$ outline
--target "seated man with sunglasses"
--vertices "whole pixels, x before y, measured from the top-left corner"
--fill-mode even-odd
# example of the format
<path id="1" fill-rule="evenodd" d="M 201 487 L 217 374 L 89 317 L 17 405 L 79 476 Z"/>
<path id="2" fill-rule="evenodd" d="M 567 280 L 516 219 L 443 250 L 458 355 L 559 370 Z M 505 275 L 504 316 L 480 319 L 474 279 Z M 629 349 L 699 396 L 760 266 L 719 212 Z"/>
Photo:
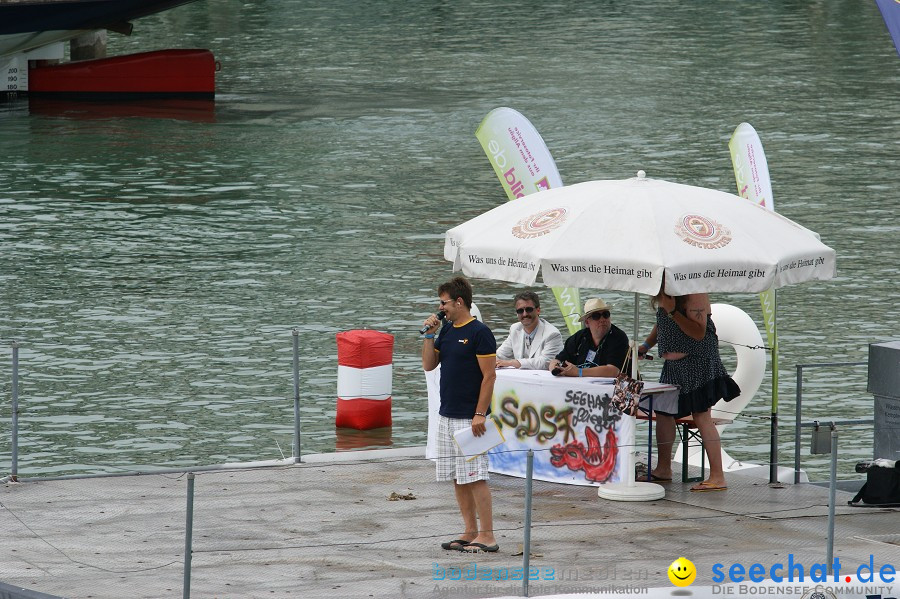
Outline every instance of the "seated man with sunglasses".
<path id="1" fill-rule="evenodd" d="M 555 376 L 565 376 L 580 377 L 584 376 L 607 377 L 615 377 L 624 365 L 629 351 L 629 341 L 627 335 L 620 329 L 611 323 L 610 307 L 600 298 L 593 298 L 585 303 L 582 320 L 587 326 L 571 336 L 566 340 L 563 348 L 550 363 L 549 368 Z"/>
<path id="2" fill-rule="evenodd" d="M 497 351 L 497 368 L 506 367 L 542 370 L 548 368 L 549 362 L 563 347 L 561 335 L 558 329 L 544 319 L 540 318 L 540 301 L 538 295 L 531 291 L 525 291 L 514 296 L 515 310 L 519 321 L 511 326 L 509 335 Z"/>

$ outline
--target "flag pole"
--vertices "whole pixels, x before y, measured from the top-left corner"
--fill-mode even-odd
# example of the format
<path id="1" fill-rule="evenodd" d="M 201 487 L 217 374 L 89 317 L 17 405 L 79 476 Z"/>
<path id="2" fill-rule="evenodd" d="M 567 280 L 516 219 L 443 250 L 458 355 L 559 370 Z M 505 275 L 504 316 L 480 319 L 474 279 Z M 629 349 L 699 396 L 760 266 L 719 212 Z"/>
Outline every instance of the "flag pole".
<path id="1" fill-rule="evenodd" d="M 776 294 L 774 290 L 771 291 L 773 304 L 772 333 L 771 349 L 772 357 L 772 402 L 770 429 L 771 429 L 770 436 L 771 443 L 770 448 L 770 467 L 769 484 L 773 484 L 778 483 L 778 470 L 779 466 L 778 451 L 778 371 L 777 319 L 774 317 L 777 312 L 777 305 Z"/>
<path id="2" fill-rule="evenodd" d="M 741 123 L 735 130 L 729 142 L 729 146 L 738 192 L 740 196 L 774 212 L 774 202 L 767 163 L 760 139 L 754 128 L 749 123 Z M 767 338 L 771 352 L 772 374 L 770 437 L 770 465 L 769 484 L 778 483 L 778 349 L 776 325 L 776 296 L 774 288 L 760 294 L 760 299 Z"/>

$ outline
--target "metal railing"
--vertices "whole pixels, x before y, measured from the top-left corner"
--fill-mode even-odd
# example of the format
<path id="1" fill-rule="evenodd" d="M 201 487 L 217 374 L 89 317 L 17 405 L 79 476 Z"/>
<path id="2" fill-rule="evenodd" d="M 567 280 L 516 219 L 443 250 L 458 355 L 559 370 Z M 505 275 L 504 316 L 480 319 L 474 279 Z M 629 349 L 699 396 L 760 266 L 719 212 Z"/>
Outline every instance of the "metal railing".
<path id="1" fill-rule="evenodd" d="M 803 422 L 802 417 L 803 374 L 806 369 L 829 367 L 865 366 L 868 362 L 830 362 L 828 363 L 800 364 L 796 365 L 796 384 L 794 454 L 794 483 L 800 483 L 801 429 L 816 427 L 815 421 Z M 11 460 L 11 470 L 9 476 L 0 481 L 9 480 L 14 481 L 18 480 L 18 426 L 19 408 L 18 404 L 19 354 L 19 344 L 13 340 L 11 344 L 12 352 L 12 374 L 11 397 L 12 401 Z M 300 401 L 299 384 L 299 332 L 293 328 L 293 408 L 294 416 L 292 458 L 295 463 L 301 463 L 301 438 L 299 405 Z M 826 419 L 836 425 L 853 425 L 874 424 L 874 419 L 858 419 L 836 420 Z M 221 469 L 223 466 L 214 466 L 207 469 Z M 201 467 L 191 469 L 199 471 L 205 469 Z M 173 471 L 184 471 L 182 468 Z"/>
<path id="2" fill-rule="evenodd" d="M 824 367 L 837 367 L 866 365 L 868 362 L 833 362 L 831 363 L 801 364 L 796 365 L 796 382 L 794 460 L 794 484 L 799 484 L 800 478 L 801 434 L 801 428 L 813 428 L 819 426 L 818 421 L 802 422 L 802 397 L 803 381 L 802 377 L 804 369 Z M 842 420 L 826 419 L 833 425 L 844 425 L 873 424 L 875 419 L 856 419 Z"/>
<path id="3" fill-rule="evenodd" d="M 0 483 L 19 481 L 18 465 L 19 449 L 18 445 L 19 429 L 19 343 L 14 340 L 10 344 L 12 352 L 11 364 L 12 368 L 11 379 L 11 462 L 9 475 L 0 478 Z M 299 374 L 299 330 L 292 328 L 293 344 L 292 366 L 293 370 L 293 426 L 292 459 L 294 463 L 301 463 L 300 395 Z M 194 467 L 189 470 L 196 471 L 229 469 L 228 465 L 215 465 L 206 467 Z M 185 472 L 182 467 L 172 469 L 154 469 L 153 473 L 172 472 Z M 56 477 L 41 477 L 47 479 L 70 478 L 69 476 L 58 476 Z M 72 475 L 71 478 L 80 478 L 88 477 L 92 475 Z M 125 473 L 129 475 L 145 473 L 140 471 Z M 109 476 L 109 474 L 103 474 L 95 476 Z"/>
<path id="4" fill-rule="evenodd" d="M 13 340 L 11 344 L 12 350 L 12 375 L 11 398 L 12 407 L 11 458 L 11 467 L 10 480 L 14 482 L 17 480 L 18 470 L 18 367 L 19 345 Z"/>

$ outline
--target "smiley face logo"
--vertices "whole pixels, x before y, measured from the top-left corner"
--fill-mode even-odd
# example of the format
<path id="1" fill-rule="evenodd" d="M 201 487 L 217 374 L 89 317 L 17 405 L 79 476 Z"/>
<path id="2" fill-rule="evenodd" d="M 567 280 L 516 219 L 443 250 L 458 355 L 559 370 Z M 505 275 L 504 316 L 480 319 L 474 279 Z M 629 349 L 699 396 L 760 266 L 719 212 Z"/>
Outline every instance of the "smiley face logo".
<path id="1" fill-rule="evenodd" d="M 697 571 L 693 563 L 684 557 L 680 557 L 668 567 L 668 576 L 673 585 L 680 587 L 685 587 L 690 585 L 696 578 Z"/>

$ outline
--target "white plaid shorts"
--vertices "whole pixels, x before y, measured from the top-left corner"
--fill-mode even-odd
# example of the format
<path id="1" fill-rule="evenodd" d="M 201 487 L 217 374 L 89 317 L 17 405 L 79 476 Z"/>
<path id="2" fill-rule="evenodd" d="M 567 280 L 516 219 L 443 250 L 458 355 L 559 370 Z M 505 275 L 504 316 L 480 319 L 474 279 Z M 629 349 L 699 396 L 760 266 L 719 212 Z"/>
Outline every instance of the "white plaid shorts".
<path id="1" fill-rule="evenodd" d="M 489 480 L 488 465 L 488 458 L 486 453 L 467 461 L 460 451 L 453 435 L 455 431 L 472 427 L 471 419 L 462 419 L 439 416 L 439 421 L 437 445 L 438 456 L 436 462 L 436 481 L 443 481 L 455 480 L 460 484 L 466 484 L 482 480 Z"/>

